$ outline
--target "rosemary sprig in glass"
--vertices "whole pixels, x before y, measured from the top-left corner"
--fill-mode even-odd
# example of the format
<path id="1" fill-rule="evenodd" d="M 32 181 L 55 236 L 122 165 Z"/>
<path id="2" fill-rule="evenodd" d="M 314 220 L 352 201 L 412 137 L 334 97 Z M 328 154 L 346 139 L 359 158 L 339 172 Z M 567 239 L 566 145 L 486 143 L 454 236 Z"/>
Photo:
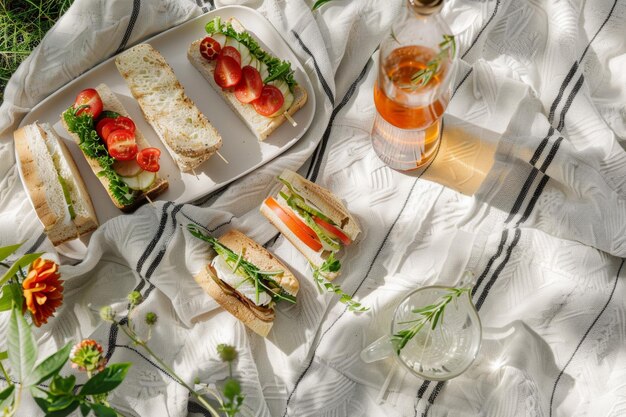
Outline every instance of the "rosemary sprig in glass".
<path id="1" fill-rule="evenodd" d="M 444 34 L 443 36 L 444 40 L 439 43 L 439 51 L 426 65 L 426 67 L 414 73 L 411 79 L 411 83 L 414 88 L 422 87 L 428 84 L 435 75 L 440 71 L 442 62 L 446 58 L 452 59 L 456 53 L 456 46 L 455 37 L 452 35 Z"/>
<path id="2" fill-rule="evenodd" d="M 471 290 L 471 287 L 464 287 L 460 288 L 448 288 L 448 293 L 442 296 L 433 304 L 420 308 L 411 311 L 420 316 L 416 319 L 397 323 L 399 324 L 407 324 L 414 323 L 411 327 L 399 331 L 392 336 L 391 340 L 398 354 L 413 337 L 418 334 L 427 323 L 430 323 L 431 330 L 435 330 L 436 326 L 443 322 L 444 315 L 446 306 L 454 299 L 459 298 L 462 294 L 467 293 Z"/>

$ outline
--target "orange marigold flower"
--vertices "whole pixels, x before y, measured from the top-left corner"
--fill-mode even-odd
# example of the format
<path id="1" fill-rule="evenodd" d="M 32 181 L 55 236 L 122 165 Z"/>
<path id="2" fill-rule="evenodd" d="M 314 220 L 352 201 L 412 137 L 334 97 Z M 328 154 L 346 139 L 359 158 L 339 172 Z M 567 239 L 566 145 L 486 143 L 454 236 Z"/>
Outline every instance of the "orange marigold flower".
<path id="1" fill-rule="evenodd" d="M 22 284 L 25 301 L 23 307 L 23 313 L 27 310 L 31 312 L 34 324 L 38 327 L 47 322 L 48 318 L 52 316 L 58 307 L 61 306 L 63 298 L 63 285 L 60 280 L 59 265 L 49 259 L 37 258 L 30 266 L 28 274 Z"/>

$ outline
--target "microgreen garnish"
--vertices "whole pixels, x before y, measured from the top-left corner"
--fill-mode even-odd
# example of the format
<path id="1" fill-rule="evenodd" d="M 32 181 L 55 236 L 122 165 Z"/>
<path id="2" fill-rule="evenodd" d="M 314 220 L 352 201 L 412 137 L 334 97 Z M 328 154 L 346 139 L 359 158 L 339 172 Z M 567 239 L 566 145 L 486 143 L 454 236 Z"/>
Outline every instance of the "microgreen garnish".
<path id="1" fill-rule="evenodd" d="M 455 37 L 452 35 L 444 34 L 443 36 L 444 40 L 439 43 L 439 51 L 426 65 L 426 67 L 413 74 L 411 81 L 413 88 L 422 87 L 428 84 L 435 75 L 440 71 L 442 60 L 446 58 L 452 59 L 455 55 L 456 51 L 456 46 Z"/>
<path id="2" fill-rule="evenodd" d="M 448 288 L 448 293 L 442 296 L 433 304 L 420 308 L 411 311 L 420 316 L 416 319 L 402 322 L 398 324 L 407 324 L 414 323 L 411 327 L 399 331 L 393 335 L 391 339 L 398 354 L 413 337 L 418 334 L 427 323 L 430 323 L 431 330 L 434 330 L 438 324 L 443 323 L 444 314 L 446 306 L 453 300 L 470 291 L 471 287 L 464 287 L 460 288 Z"/>
<path id="3" fill-rule="evenodd" d="M 70 107 L 63 113 L 63 117 L 68 127 L 69 131 L 76 134 L 79 138 L 79 146 L 84 153 L 91 158 L 95 158 L 102 169 L 97 175 L 106 177 L 109 181 L 109 191 L 120 205 L 127 206 L 133 203 L 135 199 L 135 195 L 112 167 L 115 161 L 109 154 L 97 133 L 94 126 L 94 120 L 92 116 L 86 113 L 79 115 L 76 113 L 81 109 L 89 106 L 81 106 L 77 108 Z"/>
<path id="4" fill-rule="evenodd" d="M 281 60 L 273 56 L 260 47 L 256 40 L 247 32 L 237 32 L 230 23 L 222 23 L 220 18 L 216 17 L 211 21 L 206 24 L 205 29 L 209 35 L 219 33 L 237 40 L 249 49 L 251 55 L 267 65 L 269 75 L 263 80 L 263 84 L 280 79 L 286 82 L 291 92 L 297 84 L 294 78 L 294 73 L 289 62 Z"/>
<path id="5" fill-rule="evenodd" d="M 328 292 L 334 293 L 340 296 L 339 301 L 347 305 L 349 311 L 356 312 L 363 312 L 369 310 L 369 308 L 352 299 L 350 295 L 346 293 L 337 285 L 330 283 L 327 278 L 328 273 L 337 272 L 340 270 L 341 266 L 340 261 L 334 258 L 332 251 L 330 255 L 320 267 L 317 267 L 311 264 L 313 271 L 313 277 L 318 289 L 321 293 L 324 289 Z"/>
<path id="6" fill-rule="evenodd" d="M 283 271 L 265 271 L 261 270 L 255 265 L 244 259 L 240 254 L 238 255 L 229 248 L 221 243 L 214 237 L 204 234 L 196 225 L 188 224 L 187 228 L 191 234 L 197 238 L 209 243 L 218 255 L 223 257 L 229 265 L 238 265 L 232 270 L 243 274 L 248 278 L 253 280 L 256 288 L 256 296 L 258 301 L 260 291 L 265 291 L 271 296 L 273 301 L 284 300 L 292 303 L 296 303 L 296 297 L 285 291 L 272 277 L 283 274 Z"/>
<path id="7" fill-rule="evenodd" d="M 299 207 L 311 215 L 319 218 L 323 220 L 332 225 L 336 226 L 336 223 L 331 219 L 319 211 L 310 206 L 306 201 L 292 185 L 286 180 L 278 176 L 278 180 L 282 183 L 289 189 L 290 195 L 288 196 L 281 191 L 279 194 L 284 198 L 289 206 L 295 205 Z"/>

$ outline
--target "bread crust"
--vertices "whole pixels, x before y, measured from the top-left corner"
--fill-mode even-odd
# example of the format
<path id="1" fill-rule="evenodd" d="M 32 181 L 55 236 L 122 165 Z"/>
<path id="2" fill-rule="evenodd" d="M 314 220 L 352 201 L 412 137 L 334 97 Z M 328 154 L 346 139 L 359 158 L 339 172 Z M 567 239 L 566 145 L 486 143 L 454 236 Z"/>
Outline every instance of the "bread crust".
<path id="1" fill-rule="evenodd" d="M 263 141 L 275 130 L 284 123 L 287 119 L 283 113 L 275 117 L 267 117 L 259 115 L 250 104 L 245 104 L 240 102 L 232 91 L 224 90 L 218 86 L 214 79 L 214 73 L 216 65 L 216 61 L 208 61 L 201 56 L 200 51 L 200 46 L 201 40 L 196 40 L 189 47 L 187 53 L 188 59 L 191 63 L 201 74 L 208 82 L 214 90 L 220 94 L 225 101 L 256 136 L 259 141 Z M 308 97 L 305 89 L 298 84 L 294 89 L 294 101 L 290 107 L 286 112 L 291 116 L 305 105 Z M 238 32 L 244 30 L 242 25 L 233 19 L 231 21 Z"/>
<path id="2" fill-rule="evenodd" d="M 273 310 L 266 307 L 257 308 L 262 313 L 252 311 L 251 301 L 244 301 L 244 296 L 218 278 L 215 270 L 211 267 L 209 262 L 194 278 L 201 287 L 225 309 L 240 320 L 247 326 L 261 336 L 266 337 L 272 327 L 274 318 Z M 242 252 L 244 259 L 252 263 L 262 270 L 272 271 L 283 270 L 283 275 L 273 277 L 286 291 L 295 296 L 299 289 L 298 281 L 288 268 L 267 250 L 244 234 L 234 229 L 217 238 L 220 242 L 236 253 Z M 267 309 L 272 311 L 271 317 L 259 317 Z"/>
<path id="3" fill-rule="evenodd" d="M 161 54 L 149 44 L 139 44 L 119 55 L 115 60 L 118 70 L 126 82 L 133 96 L 137 100 L 146 119 L 154 129 L 166 148 L 182 171 L 191 171 L 213 155 L 222 146 L 222 138 L 215 128 L 188 97 L 172 69 Z M 150 79 L 149 86 L 145 84 L 146 79 Z"/>
<path id="4" fill-rule="evenodd" d="M 137 194 L 132 204 L 128 205 L 121 205 L 110 192 L 109 187 L 110 182 L 107 177 L 98 175 L 102 169 L 97 160 L 83 153 L 84 156 L 92 170 L 102 184 L 113 203 L 117 208 L 124 212 L 131 212 L 135 210 L 146 202 L 155 198 L 169 187 L 169 182 L 165 179 L 157 175 L 155 181 L 149 189 Z M 109 87 L 104 84 L 100 84 L 95 88 L 103 101 L 103 109 L 113 111 L 125 117 L 130 117 L 126 110 Z M 139 149 L 150 147 L 149 143 L 145 138 L 141 131 L 135 129 L 135 138 Z M 65 129 L 78 145 L 81 139 L 74 133 L 70 131 L 68 126 L 64 119 L 63 115 L 61 115 L 61 122 Z"/>

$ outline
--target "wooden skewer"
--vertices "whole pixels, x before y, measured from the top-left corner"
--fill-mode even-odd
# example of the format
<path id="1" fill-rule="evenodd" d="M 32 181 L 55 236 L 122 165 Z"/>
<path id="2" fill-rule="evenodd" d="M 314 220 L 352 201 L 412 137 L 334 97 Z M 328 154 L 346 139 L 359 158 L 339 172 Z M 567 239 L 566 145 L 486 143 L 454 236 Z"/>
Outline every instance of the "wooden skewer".
<path id="1" fill-rule="evenodd" d="M 147 194 L 145 196 L 146 199 L 153 208 L 155 208 L 156 207 L 152 200 L 151 200 Z"/>
<path id="2" fill-rule="evenodd" d="M 227 164 L 229 164 L 228 160 L 226 160 L 224 156 L 218 151 L 216 151 L 216 154 Z"/>
<path id="3" fill-rule="evenodd" d="M 292 125 L 292 126 L 296 127 L 298 125 L 297 123 L 291 116 L 288 112 L 285 112 L 283 113 L 285 117 Z"/>
<path id="4" fill-rule="evenodd" d="M 199 177 L 195 171 L 194 168 L 191 168 L 191 171 L 198 181 L 199 179 L 200 181 Z"/>

